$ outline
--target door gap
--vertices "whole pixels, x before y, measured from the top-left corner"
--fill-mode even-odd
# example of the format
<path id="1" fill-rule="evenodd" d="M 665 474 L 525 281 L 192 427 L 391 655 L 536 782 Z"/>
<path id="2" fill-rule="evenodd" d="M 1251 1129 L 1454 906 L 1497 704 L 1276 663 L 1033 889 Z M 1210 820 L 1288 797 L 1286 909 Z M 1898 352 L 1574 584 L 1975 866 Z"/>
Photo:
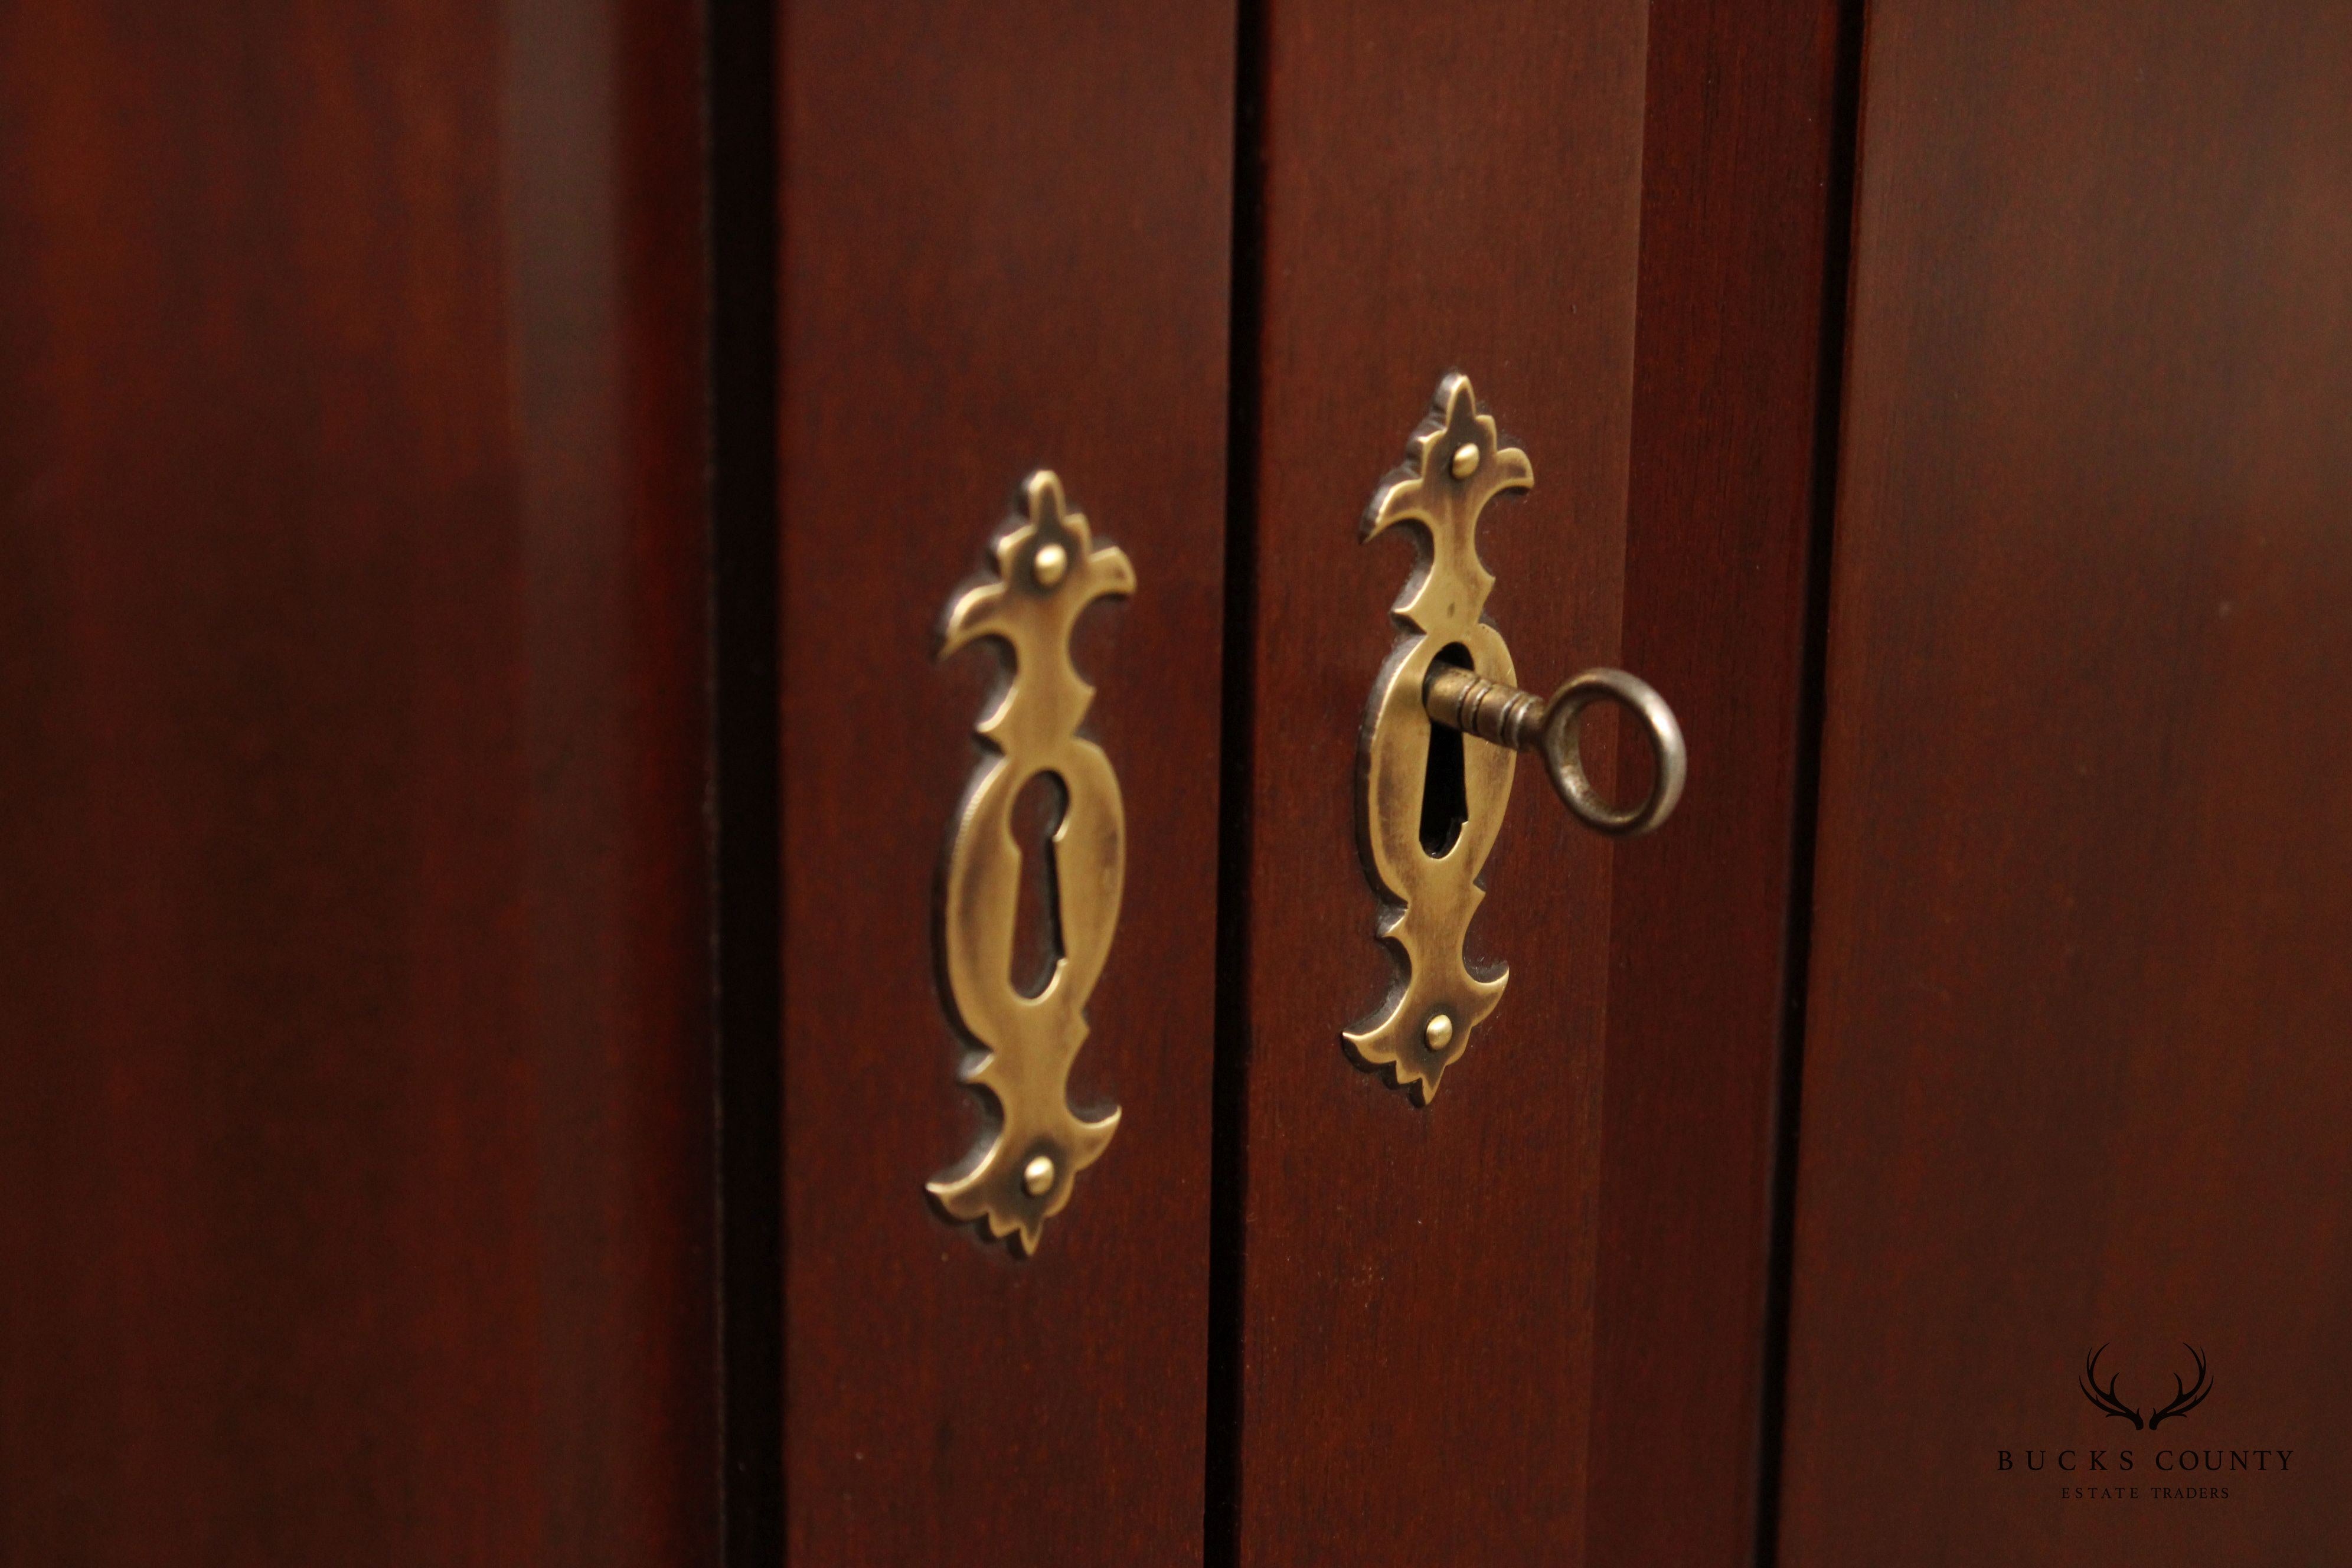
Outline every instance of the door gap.
<path id="1" fill-rule="evenodd" d="M 783 1303 L 782 1058 L 782 814 L 778 655 L 781 545 L 778 511 L 779 170 L 776 5 L 766 0 L 705 7 L 709 304 L 705 321 L 709 420 L 709 539 L 712 738 L 713 1019 L 716 1060 L 718 1368 L 720 1445 L 711 1501 L 728 1568 L 771 1568 L 783 1560 Z"/>
<path id="2" fill-rule="evenodd" d="M 1251 921 L 1257 618 L 1257 514 L 1265 232 L 1263 114 L 1266 95 L 1267 17 L 1264 0 L 1240 0 L 1237 5 L 1228 369 L 1227 494 L 1223 593 L 1216 961 L 1210 1208 L 1210 1255 L 1203 1533 L 1204 1568 L 1234 1568 L 1239 1559 L 1243 1459 L 1248 1075 L 1251 1043 Z"/>
<path id="3" fill-rule="evenodd" d="M 1784 1010 L 1773 1143 L 1762 1377 L 1759 1398 L 1755 1554 L 1756 1568 L 1777 1568 L 1784 1450 L 1803 1050 L 1806 1028 L 1832 536 L 1837 492 L 1860 121 L 1860 89 L 1864 25 L 1863 0 L 1839 0 L 1823 268 L 1804 616 L 1805 641 L 1798 692 L 1796 763 L 1783 985 Z"/>

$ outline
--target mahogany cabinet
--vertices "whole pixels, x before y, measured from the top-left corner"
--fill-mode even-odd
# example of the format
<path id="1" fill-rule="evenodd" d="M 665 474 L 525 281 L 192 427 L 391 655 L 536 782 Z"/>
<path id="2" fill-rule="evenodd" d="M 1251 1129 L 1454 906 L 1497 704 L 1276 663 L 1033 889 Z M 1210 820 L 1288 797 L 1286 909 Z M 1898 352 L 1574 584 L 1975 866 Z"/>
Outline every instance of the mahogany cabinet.
<path id="1" fill-rule="evenodd" d="M 2330 1428 L 2352 1373 L 2340 1343 L 2352 1316 L 2352 19 L 2338 6 L 1875 6 L 1864 66 L 1804 1055 L 1780 1549 L 1783 1563 L 2290 1563 L 2330 1562 L 2352 1537 L 2352 1494 Z"/>
<path id="2" fill-rule="evenodd" d="M 1892 0 L 1210 0 L 154 5 L 22 3 L 0 8 L 0 1563 L 1685 1564 L 2324 1562 L 2352 1527 L 2325 1421 L 2342 1390 L 2352 916 L 2352 29 L 2331 6 Z M 1688 777 L 1656 832 L 1612 838 L 1575 820 L 1528 705 L 1591 667 L 1630 672 L 1670 706 Z M 1628 702 L 1542 708 L 1605 802 L 1652 797 L 1678 774 L 1675 737 Z"/>
<path id="3" fill-rule="evenodd" d="M 1670 16 L 1605 4 L 1433 10 L 1402 5 L 906 6 L 888 28 L 787 6 L 780 72 L 782 1342 L 783 1556 L 795 1563 L 1746 1560 L 1757 1539 L 1778 1068 L 1795 848 L 1827 250 L 1832 247 L 1841 21 L 1830 5 L 1706 6 Z M 1531 681 L 1622 661 L 1654 672 L 1685 714 L 1698 775 L 1670 831 L 1617 850 L 1571 823 L 1530 761 L 1492 854 L 1469 960 L 1511 966 L 1507 995 L 1427 1107 L 1352 1059 L 1343 1039 L 1394 981 L 1360 843 L 1359 733 L 1415 552 L 1403 538 L 1359 542 L 1365 509 L 1451 370 L 1465 371 L 1539 478 L 1528 498 L 1496 501 L 1479 543 L 1498 581 L 1489 605 Z M 977 650 L 934 666 L 934 626 L 976 565 L 1018 592 L 1027 556 L 982 564 L 1017 483 L 1042 466 L 1133 563 L 1133 593 L 1089 613 L 1076 640 L 1091 726 L 1125 795 L 1125 896 L 1069 1093 L 1121 1121 L 1028 1255 L 924 1206 L 919 1184 L 990 1133 L 939 985 L 942 845 L 984 753 L 966 738 L 1004 674 Z M 1710 953 L 1695 968 L 1654 965 L 1651 951 Z"/>
<path id="4" fill-rule="evenodd" d="M 782 1543 L 786 1561 L 842 1563 L 1181 1561 L 1199 1553 L 1206 1411 L 1212 1058 L 1216 988 L 1218 770 L 1234 28 L 1230 6 L 1071 4 L 911 6 L 883 26 L 845 7 L 786 6 L 779 50 L 782 844 Z M 942 609 L 977 566 L 1024 474 L 1042 465 L 1064 476 L 1071 503 L 1133 559 L 1132 600 L 1093 611 L 1077 654 L 1101 694 L 1088 720 L 1125 795 L 1127 892 L 1071 1093 L 1077 1104 L 1122 1106 L 1126 1125 L 1028 1261 L 935 1212 L 924 1190 L 982 1131 L 938 984 L 934 904 L 945 837 L 979 755 L 971 732 L 1000 679 L 989 648 L 937 659 Z"/>
<path id="5" fill-rule="evenodd" d="M 710 1562 L 719 1551 L 706 766 L 705 317 L 698 34 L 656 4 L 35 4 L 0 6 L 0 1561 L 21 1564 Z"/>

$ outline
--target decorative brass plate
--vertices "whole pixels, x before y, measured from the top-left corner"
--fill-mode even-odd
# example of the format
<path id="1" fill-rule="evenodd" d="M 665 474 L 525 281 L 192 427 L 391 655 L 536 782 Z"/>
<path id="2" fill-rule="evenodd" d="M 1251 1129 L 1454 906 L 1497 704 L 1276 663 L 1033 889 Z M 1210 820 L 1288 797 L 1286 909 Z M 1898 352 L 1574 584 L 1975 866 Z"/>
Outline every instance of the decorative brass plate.
<path id="1" fill-rule="evenodd" d="M 1475 976 L 1464 962 L 1464 935 L 1485 893 L 1478 881 L 1507 804 L 1517 760 L 1514 749 L 1486 743 L 1462 747 L 1465 820 L 1451 846 L 1433 855 L 1420 837 L 1432 722 L 1423 695 L 1433 661 L 1449 647 L 1459 647 L 1477 674 L 1509 686 L 1517 678 L 1502 636 L 1481 614 L 1495 580 L 1477 556 L 1475 531 L 1480 513 L 1495 495 L 1533 487 L 1532 468 L 1524 451 L 1501 446 L 1494 419 L 1480 414 L 1469 378 L 1455 372 L 1440 382 L 1430 415 L 1410 439 L 1406 463 L 1374 496 L 1363 522 L 1365 541 L 1402 523 L 1417 524 L 1423 558 L 1391 610 L 1412 635 L 1399 642 L 1375 683 L 1366 720 L 1362 771 L 1363 829 L 1370 868 L 1383 906 L 1376 930 L 1406 966 L 1404 982 L 1377 1017 L 1343 1034 L 1350 1051 L 1367 1069 L 1385 1068 L 1424 1106 L 1434 1097 L 1443 1071 L 1466 1051 L 1475 1028 L 1497 1005 L 1508 971 Z"/>
<path id="2" fill-rule="evenodd" d="M 994 1105 L 998 1123 L 961 1164 L 928 1184 L 935 1203 L 955 1220 L 984 1222 L 992 1237 L 1013 1237 L 1016 1255 L 1034 1252 L 1045 1220 L 1067 1204 L 1076 1173 L 1099 1158 L 1119 1122 L 1119 1110 L 1088 1122 L 1067 1106 L 1066 1078 L 1088 1031 L 1084 1010 L 1110 948 L 1121 899 L 1124 868 L 1124 805 L 1106 753 L 1076 732 L 1094 693 L 1069 661 L 1068 638 L 1076 618 L 1095 598 L 1134 592 L 1130 561 L 1117 547 L 1093 547 L 1087 518 L 1067 509 L 1057 476 L 1039 469 L 1023 486 L 1026 516 L 1003 532 L 992 547 L 997 580 L 966 589 L 951 602 L 943 626 L 942 660 L 980 638 L 995 638 L 1010 653 L 1011 678 L 974 731 L 992 753 L 977 768 L 958 812 L 944 870 L 939 938 L 942 985 L 950 1016 L 973 1047 L 961 1076 Z M 1050 847 L 1059 952 L 1043 991 L 1024 997 L 1010 978 L 1024 858 L 1012 831 L 1011 811 L 1024 784 L 1043 773 L 1058 778 L 1066 804 Z"/>

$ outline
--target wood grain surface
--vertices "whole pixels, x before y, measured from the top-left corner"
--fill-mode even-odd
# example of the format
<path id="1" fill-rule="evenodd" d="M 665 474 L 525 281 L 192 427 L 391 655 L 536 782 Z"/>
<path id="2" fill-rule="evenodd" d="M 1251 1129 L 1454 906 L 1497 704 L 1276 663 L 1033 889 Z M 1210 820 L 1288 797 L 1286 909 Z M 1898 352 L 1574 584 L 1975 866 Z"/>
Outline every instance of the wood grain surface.
<path id="1" fill-rule="evenodd" d="M 1574 668 L 1616 660 L 1624 534 L 1643 130 L 1644 7 L 1284 4 L 1265 16 L 1262 320 L 1250 356 L 1258 367 L 1246 968 L 1237 1040 L 1247 1080 L 1235 1546 L 1243 1564 L 1561 1562 L 1582 1550 L 1612 859 L 1634 857 L 1575 826 L 1534 766 L 1521 767 L 1468 946 L 1474 962 L 1510 963 L 1510 987 L 1427 1110 L 1348 1059 L 1339 1032 L 1374 1011 L 1391 982 L 1357 845 L 1358 734 L 1368 694 L 1397 634 L 1388 611 L 1414 563 L 1405 538 L 1357 544 L 1359 519 L 1449 369 L 1463 369 L 1534 467 L 1533 496 L 1489 507 L 1479 543 L 1499 583 L 1489 603 L 1526 683 L 1549 689 Z"/>
<path id="2" fill-rule="evenodd" d="M 789 1562 L 808 1565 L 1183 1563 L 1202 1552 L 1220 661 L 1235 18 L 1229 5 L 1072 4 L 789 6 L 782 40 L 784 981 L 786 1538 Z M 1118 1134 L 1025 1262 L 932 1212 L 923 1184 L 965 1154 L 983 1126 L 934 981 L 933 890 L 948 826 L 981 753 L 969 734 L 999 676 L 985 649 L 935 665 L 936 628 L 951 591 L 971 575 L 1026 471 L 1056 468 L 1074 504 L 1134 562 L 1136 595 L 1089 613 L 1077 663 L 1098 690 L 1088 722 L 1119 775 L 1129 827 L 1125 903 L 1072 1086 L 1075 1104 L 1122 1108 Z"/>
<path id="3" fill-rule="evenodd" d="M 25 1563 L 709 1563 L 717 1551 L 704 787 L 698 47 L 693 16 L 652 4 L 158 5 L 93 2 L 0 9 L 0 1561 Z"/>
<path id="4" fill-rule="evenodd" d="M 1669 695 L 1692 745 L 1692 784 L 1666 828 L 1616 857 L 1609 980 L 1588 1559 L 1593 1565 L 1746 1564 L 1756 1552 L 1766 1376 L 1777 1127 L 1792 958 L 1788 915 L 1806 875 L 1798 827 L 1811 807 L 1808 635 L 1814 616 L 1816 532 L 1831 476 L 1815 450 L 1837 345 L 1822 328 L 1842 326 L 1853 11 L 1831 0 L 1722 0 L 1650 11 L 1641 245 L 1621 661 Z"/>
<path id="5" fill-rule="evenodd" d="M 1868 38 L 1844 456 L 1835 555 L 1780 1557 L 1792 1565 L 2333 1563 L 2352 1535 L 2352 1492 L 2336 1433 L 2351 1386 L 2352 1242 L 2343 1218 L 2352 1190 L 2352 19 L 2340 5 L 1874 5 Z M 2151 1431 L 2101 1415 L 2076 1386 L 2088 1352 L 2143 1415 L 2193 1373 L 2185 1343 L 2208 1356 L 2213 1391 L 2194 1411 Z M 2188 1447 L 2221 1456 L 2221 1475 L 2168 1471 L 2158 1456 Z M 2290 1450 L 2290 1472 L 2231 1469 L 2231 1454 Z M 2102 1483 L 2138 1487 L 2137 1497 L 2061 1497 Z M 2159 1497 L 2190 1486 L 2227 1488 L 2227 1499 Z"/>

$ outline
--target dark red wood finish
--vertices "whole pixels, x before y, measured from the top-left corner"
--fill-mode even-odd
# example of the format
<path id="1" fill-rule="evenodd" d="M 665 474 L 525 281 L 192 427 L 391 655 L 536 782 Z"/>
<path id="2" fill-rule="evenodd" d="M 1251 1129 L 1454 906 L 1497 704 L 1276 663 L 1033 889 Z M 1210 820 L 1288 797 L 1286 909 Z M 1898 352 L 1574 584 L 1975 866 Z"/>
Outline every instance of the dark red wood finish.
<path id="1" fill-rule="evenodd" d="M 704 782 L 698 42 L 691 11 L 584 0 L 499 9 L 428 2 L 399 7 L 119 4 L 11 6 L 0 17 L 0 1559 L 14 1563 L 709 1563 L 717 1553 Z"/>
<path id="2" fill-rule="evenodd" d="M 1616 858 L 1609 981 L 1588 1557 L 1594 1564 L 1745 1564 L 1755 1552 L 1775 1133 L 1789 967 L 1788 910 L 1801 876 L 1793 829 L 1804 809 L 1807 640 L 1817 484 L 1816 425 L 1823 396 L 1824 314 L 1843 319 L 1843 165 L 1850 8 L 1828 0 L 1720 0 L 1652 9 L 1649 24 L 1639 291 L 1621 660 L 1670 695 L 1693 747 L 1692 784 L 1667 828 Z"/>
<path id="3" fill-rule="evenodd" d="M 1262 325 L 1257 342 L 1255 610 L 1246 1002 L 1238 1017 L 1247 1075 L 1237 1539 L 1244 1564 L 1572 1562 L 1584 1539 L 1594 1249 L 1612 858 L 1633 856 L 1575 826 L 1533 765 L 1522 768 L 1470 943 L 1474 959 L 1511 963 L 1509 992 L 1427 1110 L 1348 1060 L 1339 1033 L 1379 1004 L 1391 977 L 1357 846 L 1357 739 L 1367 696 L 1396 635 L 1388 610 L 1413 562 L 1404 539 L 1357 544 L 1359 518 L 1449 368 L 1464 369 L 1535 467 L 1533 498 L 1490 508 L 1480 545 L 1500 583 L 1488 605 L 1529 685 L 1618 656 L 1643 137 L 1643 7 L 1285 4 L 1265 17 Z"/>
<path id="4" fill-rule="evenodd" d="M 1850 363 L 1828 677 L 1780 1556 L 1789 1564 L 2273 1564 L 2335 1560 L 2352 1532 L 2340 1415 L 2352 1394 L 2352 1238 L 2342 1220 L 2352 1188 L 2352 970 L 2344 954 L 2352 921 L 2352 15 L 2328 5 L 1895 5 L 1874 6 L 1866 57 Z M 2183 1341 L 2206 1353 L 2214 1389 L 2194 1412 L 2149 1431 L 2101 1414 L 2077 1388 L 2088 1351 L 2144 1415 L 2192 1371 Z M 2234 1471 L 2231 1453 L 2290 1449 L 2290 1473 Z M 2168 1472 L 2159 1453 L 2217 1452 L 2222 1474 Z M 2137 1497 L 2062 1499 L 2061 1485 L 2119 1484 Z M 2227 1487 L 2228 1499 L 2158 1499 L 2181 1486 Z"/>
<path id="5" fill-rule="evenodd" d="M 1200 1555 L 1204 1452 L 1219 702 L 1235 22 L 1230 5 L 1068 4 L 788 6 L 782 42 L 782 462 L 787 1549 L 794 1564 L 1173 1563 Z M 1099 533 L 1129 552 L 1139 584 L 1132 601 L 1096 608 L 1080 637 L 1079 665 L 1099 689 L 1088 721 L 1120 775 L 1129 833 L 1125 905 L 1074 1082 L 1074 1099 L 1122 1107 L 1119 1132 L 1025 1262 L 939 1218 L 922 1188 L 979 1134 L 982 1108 L 954 1077 L 960 1051 L 933 982 L 933 886 L 949 822 L 980 753 L 969 732 L 998 676 L 985 649 L 934 665 L 935 632 L 950 593 L 973 571 L 1026 470 L 1053 466 Z"/>

